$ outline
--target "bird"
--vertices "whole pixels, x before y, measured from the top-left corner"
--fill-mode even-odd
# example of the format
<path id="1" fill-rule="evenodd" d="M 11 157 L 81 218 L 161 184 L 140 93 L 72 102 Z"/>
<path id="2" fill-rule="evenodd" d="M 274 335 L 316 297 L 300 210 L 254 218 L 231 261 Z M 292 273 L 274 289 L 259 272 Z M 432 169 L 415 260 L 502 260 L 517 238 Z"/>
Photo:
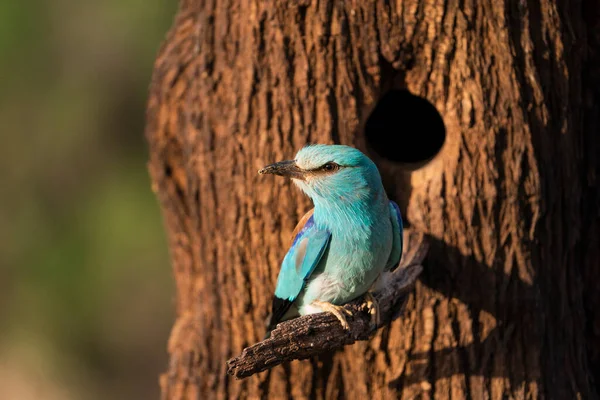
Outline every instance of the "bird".
<path id="1" fill-rule="evenodd" d="M 386 272 L 392 272 L 399 264 L 402 254 L 402 219 L 399 207 L 395 202 L 388 199 L 377 167 L 373 161 L 356 148 L 344 145 L 310 144 L 300 149 L 293 160 L 280 161 L 266 166 L 257 172 L 262 175 L 271 174 L 291 178 L 294 184 L 312 200 L 314 207 L 303 216 L 293 231 L 290 246 L 281 264 L 272 303 L 271 317 L 267 324 L 266 339 L 278 323 L 299 316 L 329 311 L 338 319 L 344 330 L 350 329 L 345 315 L 352 315 L 343 305 L 363 295 L 370 314 L 372 324 L 379 325 L 379 306 L 371 292 L 375 287 L 380 287 Z"/>

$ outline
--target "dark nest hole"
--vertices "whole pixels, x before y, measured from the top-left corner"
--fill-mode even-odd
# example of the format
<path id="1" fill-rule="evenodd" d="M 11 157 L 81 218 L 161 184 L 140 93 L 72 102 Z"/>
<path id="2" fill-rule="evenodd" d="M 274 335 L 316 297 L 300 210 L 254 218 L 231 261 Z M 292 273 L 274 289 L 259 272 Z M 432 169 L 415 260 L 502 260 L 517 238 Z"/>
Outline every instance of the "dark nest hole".
<path id="1" fill-rule="evenodd" d="M 365 129 L 366 141 L 370 148 L 381 157 L 395 163 L 411 165 L 417 164 L 422 165 L 434 158 L 442 148 L 446 137 L 446 131 L 442 117 L 433 105 L 424 98 L 412 94 L 406 90 L 391 90 L 380 99 L 366 122 Z"/>

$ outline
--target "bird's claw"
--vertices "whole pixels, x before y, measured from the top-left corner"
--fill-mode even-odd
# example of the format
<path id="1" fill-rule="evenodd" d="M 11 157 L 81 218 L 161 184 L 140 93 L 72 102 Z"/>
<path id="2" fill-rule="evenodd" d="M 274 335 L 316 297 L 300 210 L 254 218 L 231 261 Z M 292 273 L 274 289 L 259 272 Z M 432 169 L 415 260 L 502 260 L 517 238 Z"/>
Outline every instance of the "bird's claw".
<path id="1" fill-rule="evenodd" d="M 338 306 L 331 303 L 316 300 L 311 303 L 318 307 L 323 311 L 332 313 L 340 322 L 344 330 L 349 330 L 349 325 L 344 315 L 345 314 L 349 316 L 353 315 L 351 311 L 342 306 Z"/>
<path id="2" fill-rule="evenodd" d="M 368 311 L 371 316 L 371 322 L 375 327 L 375 328 L 379 327 L 380 323 L 380 311 L 378 302 L 370 292 L 367 292 L 364 297 L 365 303 Z"/>

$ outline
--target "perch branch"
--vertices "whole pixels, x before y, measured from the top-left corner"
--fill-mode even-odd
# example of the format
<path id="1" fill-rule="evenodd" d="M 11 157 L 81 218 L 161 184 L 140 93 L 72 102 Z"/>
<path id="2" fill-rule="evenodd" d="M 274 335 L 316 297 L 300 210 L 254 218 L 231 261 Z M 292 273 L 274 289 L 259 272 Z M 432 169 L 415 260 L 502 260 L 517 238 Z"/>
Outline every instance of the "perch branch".
<path id="1" fill-rule="evenodd" d="M 269 338 L 244 349 L 241 354 L 227 362 L 227 373 L 239 379 L 244 378 L 291 360 L 308 358 L 322 353 L 336 350 L 360 340 L 368 340 L 374 330 L 362 297 L 344 306 L 354 314 L 348 318 L 349 330 L 345 332 L 336 317 L 329 313 L 321 313 L 304 316 L 280 323 L 272 332 Z M 405 307 L 408 295 L 422 269 L 421 264 L 427 253 L 428 244 L 424 235 L 406 229 L 404 235 L 404 251 L 401 264 L 389 277 L 385 286 L 382 290 L 375 292 L 374 296 L 379 303 L 382 324 L 386 324 L 400 315 Z"/>

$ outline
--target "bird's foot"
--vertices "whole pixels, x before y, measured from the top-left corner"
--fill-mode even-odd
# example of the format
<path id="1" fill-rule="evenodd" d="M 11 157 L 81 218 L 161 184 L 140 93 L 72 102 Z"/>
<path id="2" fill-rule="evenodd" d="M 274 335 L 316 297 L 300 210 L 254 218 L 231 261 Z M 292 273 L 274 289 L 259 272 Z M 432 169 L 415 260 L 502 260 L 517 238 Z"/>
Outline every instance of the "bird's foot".
<path id="1" fill-rule="evenodd" d="M 338 306 L 331 303 L 317 300 L 315 300 L 310 304 L 319 308 L 323 311 L 332 313 L 340 322 L 344 330 L 348 330 L 349 326 L 344 314 L 351 316 L 353 315 L 351 311 L 341 306 Z"/>
<path id="2" fill-rule="evenodd" d="M 368 311 L 371 316 L 371 323 L 377 328 L 380 324 L 380 311 L 378 302 L 372 294 L 371 292 L 367 292 L 364 297 L 365 303 Z"/>

